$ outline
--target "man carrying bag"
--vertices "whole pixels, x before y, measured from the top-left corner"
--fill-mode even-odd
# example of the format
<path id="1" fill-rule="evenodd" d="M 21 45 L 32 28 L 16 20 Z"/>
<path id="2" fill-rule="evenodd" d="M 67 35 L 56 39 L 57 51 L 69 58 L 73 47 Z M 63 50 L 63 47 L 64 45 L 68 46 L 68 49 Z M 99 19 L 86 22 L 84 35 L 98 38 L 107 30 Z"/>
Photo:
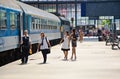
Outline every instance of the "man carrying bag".
<path id="1" fill-rule="evenodd" d="M 48 41 L 47 36 L 46 38 L 43 32 L 42 34 L 41 32 L 39 41 L 38 46 L 38 52 L 40 50 L 42 53 L 44 59 L 43 64 L 45 64 L 47 60 L 47 54 L 51 53 L 50 52 L 50 48 L 51 46 L 49 40 Z"/>

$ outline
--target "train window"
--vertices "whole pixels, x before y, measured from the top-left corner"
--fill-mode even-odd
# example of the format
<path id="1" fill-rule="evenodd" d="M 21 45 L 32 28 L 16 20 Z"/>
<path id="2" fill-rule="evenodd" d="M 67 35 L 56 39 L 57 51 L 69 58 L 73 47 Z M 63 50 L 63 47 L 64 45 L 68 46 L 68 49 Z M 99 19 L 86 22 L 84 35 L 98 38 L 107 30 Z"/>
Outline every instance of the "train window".
<path id="1" fill-rule="evenodd" d="M 46 29 L 48 29 L 48 25 L 46 25 Z"/>
<path id="2" fill-rule="evenodd" d="M 50 25 L 50 29 L 51 31 L 51 27 Z"/>
<path id="3" fill-rule="evenodd" d="M 39 18 L 38 24 L 40 30 L 41 28 L 41 20 Z"/>
<path id="4" fill-rule="evenodd" d="M 10 27 L 11 29 L 15 29 L 16 27 L 17 16 L 15 16 L 15 13 L 11 12 L 10 15 Z"/>
<path id="5" fill-rule="evenodd" d="M 43 28 L 44 30 L 47 24 L 47 20 L 45 19 L 41 19 L 41 23 L 43 26 Z"/>
<path id="6" fill-rule="evenodd" d="M 49 30 L 49 25 L 47 25 L 47 29 Z"/>
<path id="7" fill-rule="evenodd" d="M 20 14 L 18 14 L 16 15 L 17 19 L 17 25 L 19 29 L 20 27 Z"/>
<path id="8" fill-rule="evenodd" d="M 35 23 L 33 23 L 33 31 L 35 28 Z"/>
<path id="9" fill-rule="evenodd" d="M 39 29 L 41 29 L 41 25 L 39 23 Z"/>
<path id="10" fill-rule="evenodd" d="M 46 29 L 48 29 L 48 25 L 46 25 Z"/>
<path id="11" fill-rule="evenodd" d="M 48 25 L 48 29 L 50 29 L 50 25 Z"/>
<path id="12" fill-rule="evenodd" d="M 52 30 L 54 26 L 52 26 L 51 28 Z"/>
<path id="13" fill-rule="evenodd" d="M 44 25 L 44 29 L 46 29 L 46 25 Z"/>
<path id="14" fill-rule="evenodd" d="M 44 25 L 42 25 L 42 29 L 44 29 Z"/>
<path id="15" fill-rule="evenodd" d="M 47 25 L 47 29 L 49 30 L 49 25 Z"/>
<path id="16" fill-rule="evenodd" d="M 56 26 L 54 26 L 54 29 L 56 29 Z"/>
<path id="17" fill-rule="evenodd" d="M 45 29 L 45 25 L 44 24 L 43 29 Z"/>
<path id="18" fill-rule="evenodd" d="M 39 19 L 37 19 L 37 29 L 39 29 Z"/>
<path id="19" fill-rule="evenodd" d="M 39 19 L 36 19 L 36 29 L 40 28 L 39 27 Z"/>
<path id="20" fill-rule="evenodd" d="M 35 26 L 34 31 L 37 27 L 37 19 L 34 20 Z"/>
<path id="21" fill-rule="evenodd" d="M 36 29 L 38 29 L 38 24 L 36 22 Z"/>
<path id="22" fill-rule="evenodd" d="M 41 30 L 42 28 L 43 24 L 42 26 L 41 24 Z"/>
<path id="23" fill-rule="evenodd" d="M 56 25 L 54 29 L 57 29 L 57 27 Z"/>
<path id="24" fill-rule="evenodd" d="M 55 26 L 53 26 L 53 29 L 55 29 Z"/>
<path id="25" fill-rule="evenodd" d="M 48 25 L 48 29 L 50 29 L 51 22 L 52 21 L 48 20 L 48 24 L 46 25 Z"/>
<path id="26" fill-rule="evenodd" d="M 30 16 L 26 15 L 26 17 L 25 21 L 26 19 L 25 24 L 27 25 L 25 25 L 27 30 L 28 28 L 29 30 L 29 17 Z"/>
<path id="27" fill-rule="evenodd" d="M 44 29 L 48 29 L 46 27 L 48 26 L 44 25 Z"/>
<path id="28" fill-rule="evenodd" d="M 7 23 L 6 11 L 0 10 L 0 30 L 2 30 L 6 29 Z"/>
<path id="29" fill-rule="evenodd" d="M 34 30 L 35 28 L 35 20 L 32 16 L 32 25 L 31 29 Z"/>
<path id="30" fill-rule="evenodd" d="M 50 24 L 49 29 L 51 29 L 51 25 Z"/>

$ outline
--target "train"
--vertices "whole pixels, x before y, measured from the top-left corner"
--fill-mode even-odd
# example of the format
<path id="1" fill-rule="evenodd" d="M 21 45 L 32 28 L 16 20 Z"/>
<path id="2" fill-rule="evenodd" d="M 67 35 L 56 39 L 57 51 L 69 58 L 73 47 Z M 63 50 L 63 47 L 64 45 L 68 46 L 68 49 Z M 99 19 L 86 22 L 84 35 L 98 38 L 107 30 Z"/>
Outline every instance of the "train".
<path id="1" fill-rule="evenodd" d="M 47 36 L 50 41 L 51 45 L 53 45 L 58 44 L 60 40 L 62 37 L 64 31 L 70 31 L 70 23 L 69 21 L 59 17 L 51 13 L 49 13 L 40 9 L 34 7 L 18 1 L 14 0 L 0 0 L 0 66 L 4 65 L 8 63 L 16 60 L 21 58 L 21 54 L 19 46 L 21 39 L 23 35 L 23 31 L 26 30 L 28 30 L 28 33 L 31 38 L 32 48 L 33 53 L 35 53 L 37 49 L 37 44 L 39 40 L 40 33 L 43 32 L 44 32 L 46 36 Z M 62 31 L 61 29 L 62 27 Z"/>

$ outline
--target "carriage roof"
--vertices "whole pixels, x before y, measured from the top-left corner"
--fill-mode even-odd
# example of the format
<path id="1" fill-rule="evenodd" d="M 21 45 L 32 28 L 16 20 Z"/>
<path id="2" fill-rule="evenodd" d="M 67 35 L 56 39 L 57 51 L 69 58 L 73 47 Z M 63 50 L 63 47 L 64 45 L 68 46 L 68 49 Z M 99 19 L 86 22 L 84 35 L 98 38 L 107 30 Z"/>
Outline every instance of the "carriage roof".
<path id="1" fill-rule="evenodd" d="M 43 18 L 52 20 L 60 22 L 59 18 L 53 14 L 47 12 L 40 9 L 34 7 L 21 2 L 14 0 L 0 0 L 0 6 L 3 7 L 15 10 L 23 12 L 23 11 L 27 14 L 33 15 L 38 17 L 42 17 Z"/>

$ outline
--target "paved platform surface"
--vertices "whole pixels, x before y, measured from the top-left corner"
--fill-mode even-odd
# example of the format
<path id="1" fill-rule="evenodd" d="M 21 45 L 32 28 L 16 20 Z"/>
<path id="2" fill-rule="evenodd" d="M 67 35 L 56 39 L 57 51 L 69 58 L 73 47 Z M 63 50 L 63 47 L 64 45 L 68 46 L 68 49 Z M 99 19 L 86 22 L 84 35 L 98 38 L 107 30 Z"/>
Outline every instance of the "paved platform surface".
<path id="1" fill-rule="evenodd" d="M 0 67 L 0 79 L 120 79 L 120 50 L 111 50 L 111 46 L 105 46 L 105 43 L 103 42 L 86 42 L 86 41 L 82 43 L 78 42 L 77 53 L 77 59 L 76 61 L 72 61 L 70 60 L 71 54 L 71 49 L 69 52 L 69 60 L 67 61 L 63 61 L 63 53 L 61 50 L 61 46 L 59 45 L 52 47 L 52 53 L 48 55 L 48 59 L 47 64 L 41 64 L 43 60 L 42 61 L 42 56 L 40 52 L 37 53 L 30 56 L 29 55 L 29 60 L 28 64 L 24 65 L 20 65 L 21 61 L 19 60 L 11 63 L 4 66 Z"/>

